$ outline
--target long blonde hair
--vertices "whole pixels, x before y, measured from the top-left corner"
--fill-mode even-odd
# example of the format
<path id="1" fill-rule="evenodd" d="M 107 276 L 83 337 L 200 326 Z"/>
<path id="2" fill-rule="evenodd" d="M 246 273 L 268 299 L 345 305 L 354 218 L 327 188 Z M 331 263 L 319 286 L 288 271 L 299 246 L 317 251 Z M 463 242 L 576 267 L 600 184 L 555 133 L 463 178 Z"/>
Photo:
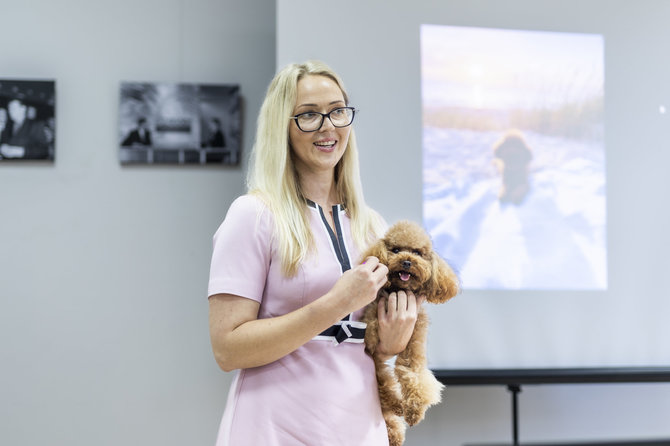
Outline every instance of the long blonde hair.
<path id="1" fill-rule="evenodd" d="M 308 75 L 320 75 L 332 79 L 341 90 L 347 105 L 349 100 L 341 79 L 330 67 L 320 61 L 309 61 L 302 64 L 291 64 L 278 72 L 270 84 L 259 114 L 256 136 L 247 178 L 248 192 L 260 197 L 270 209 L 274 217 L 276 238 L 283 271 L 288 276 L 294 275 L 314 244 L 307 217 L 305 198 L 301 191 L 298 175 L 292 159 L 289 138 L 289 124 L 297 98 L 297 85 L 299 80 Z M 381 234 L 383 222 L 379 216 L 366 205 L 362 191 L 357 148 L 353 127 L 344 154 L 335 168 L 335 180 L 338 196 L 346 208 L 351 224 L 353 241 L 362 251 L 373 239 Z"/>

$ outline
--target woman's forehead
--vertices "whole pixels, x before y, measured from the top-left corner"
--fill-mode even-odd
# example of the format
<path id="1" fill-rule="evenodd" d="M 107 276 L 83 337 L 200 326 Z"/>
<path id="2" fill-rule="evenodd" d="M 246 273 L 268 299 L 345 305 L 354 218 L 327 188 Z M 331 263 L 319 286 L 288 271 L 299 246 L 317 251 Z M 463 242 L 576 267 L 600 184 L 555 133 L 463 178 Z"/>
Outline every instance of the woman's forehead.
<path id="1" fill-rule="evenodd" d="M 337 83 L 332 79 L 326 76 L 318 75 L 309 75 L 302 78 L 298 81 L 297 90 L 296 106 L 307 105 L 322 105 L 337 102 L 344 102 L 344 95 Z"/>

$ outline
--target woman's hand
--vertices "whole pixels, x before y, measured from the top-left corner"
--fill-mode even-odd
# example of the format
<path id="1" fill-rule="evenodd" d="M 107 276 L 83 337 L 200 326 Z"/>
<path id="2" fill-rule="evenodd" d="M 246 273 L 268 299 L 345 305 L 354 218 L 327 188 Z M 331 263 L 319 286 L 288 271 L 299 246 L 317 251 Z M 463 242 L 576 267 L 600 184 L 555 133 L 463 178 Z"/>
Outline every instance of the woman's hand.
<path id="1" fill-rule="evenodd" d="M 376 299 L 378 292 L 387 281 L 388 267 L 380 263 L 378 258 L 372 256 L 367 258 L 363 263 L 345 272 L 335 284 L 329 294 L 336 296 L 342 302 L 347 314 L 351 313 L 362 308 Z"/>
<path id="2" fill-rule="evenodd" d="M 403 351 L 406 347 L 412 335 L 417 318 L 419 309 L 425 298 L 424 296 L 416 297 L 412 292 L 400 291 L 391 293 L 385 298 L 380 299 L 378 308 L 379 336 L 380 340 L 376 352 L 385 360 Z"/>

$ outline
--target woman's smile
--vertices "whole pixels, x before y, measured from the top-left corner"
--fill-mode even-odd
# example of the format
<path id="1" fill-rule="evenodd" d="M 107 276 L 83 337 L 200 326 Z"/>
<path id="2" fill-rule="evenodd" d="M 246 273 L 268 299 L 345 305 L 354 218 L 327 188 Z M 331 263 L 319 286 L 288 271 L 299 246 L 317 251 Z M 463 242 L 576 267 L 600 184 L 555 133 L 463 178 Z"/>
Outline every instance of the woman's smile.
<path id="1" fill-rule="evenodd" d="M 313 143 L 319 151 L 326 152 L 332 152 L 335 150 L 337 143 L 337 139 L 328 138 L 326 139 L 321 139 Z"/>

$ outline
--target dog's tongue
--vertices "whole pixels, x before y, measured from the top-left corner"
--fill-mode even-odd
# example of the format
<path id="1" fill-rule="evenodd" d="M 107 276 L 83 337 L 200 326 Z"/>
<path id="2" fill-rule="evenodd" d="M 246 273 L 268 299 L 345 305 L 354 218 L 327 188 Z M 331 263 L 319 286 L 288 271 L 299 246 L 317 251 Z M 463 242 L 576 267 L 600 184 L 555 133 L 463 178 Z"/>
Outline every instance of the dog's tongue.
<path id="1" fill-rule="evenodd" d="M 399 276 L 402 281 L 408 281 L 410 278 L 410 274 L 406 272 L 401 272 L 400 271 Z"/>

